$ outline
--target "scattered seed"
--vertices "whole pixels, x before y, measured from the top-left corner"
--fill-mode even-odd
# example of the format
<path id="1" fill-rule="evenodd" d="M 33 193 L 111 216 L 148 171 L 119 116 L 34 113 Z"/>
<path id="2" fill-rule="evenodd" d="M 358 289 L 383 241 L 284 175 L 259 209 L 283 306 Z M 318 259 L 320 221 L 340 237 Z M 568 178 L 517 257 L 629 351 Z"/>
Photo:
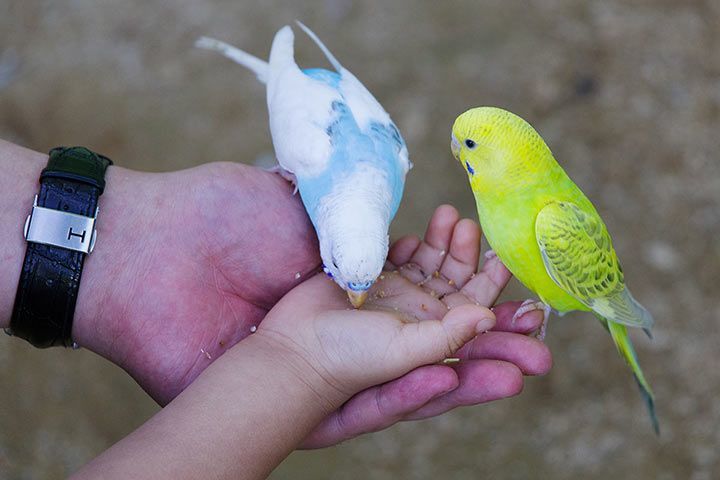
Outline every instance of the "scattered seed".
<path id="1" fill-rule="evenodd" d="M 386 294 L 384 290 L 380 290 L 379 292 L 378 290 L 377 297 L 380 298 L 385 298 Z"/>
<path id="2" fill-rule="evenodd" d="M 437 295 L 437 294 L 433 289 L 432 291 L 431 289 L 430 294 L 432 297 L 436 297 Z"/>
<path id="3" fill-rule="evenodd" d="M 437 270 L 433 272 L 433 277 L 435 278 L 439 278 L 440 276 L 440 272 Z"/>
<path id="4" fill-rule="evenodd" d="M 380 280 L 384 280 L 385 278 L 385 276 L 384 275 L 380 275 L 379 278 Z"/>
<path id="5" fill-rule="evenodd" d="M 448 285 L 450 286 L 454 286 L 455 284 L 454 279 L 453 281 L 452 279 L 448 281 Z"/>
<path id="6" fill-rule="evenodd" d="M 224 347 L 225 346 L 225 342 L 221 340 L 218 343 L 220 347 Z"/>
<path id="7" fill-rule="evenodd" d="M 210 354 L 208 352 L 201 348 L 200 351 L 205 355 L 208 360 L 211 360 L 212 358 Z"/>
<path id="8" fill-rule="evenodd" d="M 254 325 L 250 327 L 250 331 L 251 333 L 255 333 L 257 330 L 257 326 Z"/>
<path id="9" fill-rule="evenodd" d="M 445 365 L 457 364 L 460 363 L 461 359 L 456 357 L 452 357 L 448 358 L 445 358 L 441 363 Z"/>
<path id="10" fill-rule="evenodd" d="M 298 272 L 295 274 L 295 278 L 296 280 L 301 278 L 301 274 L 302 273 Z"/>
<path id="11" fill-rule="evenodd" d="M 439 255 L 441 256 L 441 257 L 446 255 L 446 250 L 442 250 Z"/>

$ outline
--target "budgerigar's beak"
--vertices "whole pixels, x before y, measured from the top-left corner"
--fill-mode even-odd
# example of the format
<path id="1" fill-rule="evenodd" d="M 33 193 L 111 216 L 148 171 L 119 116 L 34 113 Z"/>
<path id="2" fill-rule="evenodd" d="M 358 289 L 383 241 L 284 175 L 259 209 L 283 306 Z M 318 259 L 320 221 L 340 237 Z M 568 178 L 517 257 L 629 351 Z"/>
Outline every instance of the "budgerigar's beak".
<path id="1" fill-rule="evenodd" d="M 368 296 L 368 290 L 361 291 L 347 290 L 348 297 L 350 302 L 354 308 L 359 309 L 365 302 Z"/>
<path id="2" fill-rule="evenodd" d="M 459 160 L 459 154 L 461 149 L 461 145 L 457 138 L 456 138 L 454 134 L 451 134 L 451 150 L 454 157 Z"/>

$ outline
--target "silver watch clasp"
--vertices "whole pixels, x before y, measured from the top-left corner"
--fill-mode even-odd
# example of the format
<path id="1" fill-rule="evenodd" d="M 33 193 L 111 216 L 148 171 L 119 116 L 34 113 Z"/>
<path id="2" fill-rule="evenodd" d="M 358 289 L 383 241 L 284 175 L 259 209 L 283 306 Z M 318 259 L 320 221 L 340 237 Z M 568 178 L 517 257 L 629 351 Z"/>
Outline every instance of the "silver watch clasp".
<path id="1" fill-rule="evenodd" d="M 95 222 L 98 210 L 97 208 L 94 217 L 88 217 L 63 211 L 41 207 L 37 205 L 37 196 L 36 194 L 31 214 L 27 217 L 24 228 L 25 241 L 55 246 L 88 254 L 92 252 L 94 247 L 97 233 L 95 227 Z"/>

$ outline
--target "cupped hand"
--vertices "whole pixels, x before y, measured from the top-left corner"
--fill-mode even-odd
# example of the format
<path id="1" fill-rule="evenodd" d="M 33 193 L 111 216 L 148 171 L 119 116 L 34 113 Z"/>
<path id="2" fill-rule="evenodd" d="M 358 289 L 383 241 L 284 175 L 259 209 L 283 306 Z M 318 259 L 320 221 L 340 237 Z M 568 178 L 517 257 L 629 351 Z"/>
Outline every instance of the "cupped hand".
<path id="1" fill-rule="evenodd" d="M 361 311 L 352 310 L 346 298 L 331 280 L 320 274 L 294 289 L 273 308 L 260 327 L 259 335 L 272 338 L 286 350 L 296 350 L 339 392 L 353 392 L 368 387 L 327 418 L 305 442 L 304 447 L 325 446 L 368 431 L 382 429 L 400 420 L 434 416 L 460 405 L 476 404 L 514 395 L 522 388 L 524 374 L 533 375 L 545 373 L 551 365 L 550 352 L 543 343 L 524 334 L 536 329 L 541 319 L 534 315 L 525 315 L 514 324 L 511 320 L 518 303 L 505 304 L 497 308 L 498 322 L 490 309 L 511 276 L 497 258 L 492 257 L 476 272 L 480 248 L 480 230 L 474 221 L 460 219 L 454 207 L 444 206 L 435 210 L 423 242 L 415 237 L 404 237 L 392 247 L 386 269 L 373 287 L 369 298 Z M 442 365 L 442 359 L 457 353 L 460 361 L 456 366 Z M 372 386 L 396 378 L 389 383 Z"/>
<path id="2" fill-rule="evenodd" d="M 315 234 L 298 196 L 293 196 L 291 186 L 278 175 L 240 164 L 213 163 L 187 170 L 160 174 L 140 173 L 116 167 L 109 168 L 105 194 L 101 197 L 97 247 L 86 262 L 73 331 L 74 339 L 82 346 L 102 355 L 123 368 L 161 405 L 168 403 L 225 351 L 249 335 L 278 300 L 293 287 L 318 271 L 320 262 Z"/>
<path id="3" fill-rule="evenodd" d="M 334 444 L 361 434 L 384 429 L 400 421 L 422 419 L 438 415 L 457 407 L 484 403 L 516 395 L 522 390 L 524 375 L 543 375 L 551 369 L 552 359 L 548 348 L 529 334 L 539 328 L 543 317 L 536 312 L 529 313 L 512 322 L 512 318 L 521 302 L 506 302 L 493 308 L 497 320 L 490 331 L 481 333 L 454 353 L 460 363 L 448 365 L 437 364 L 421 366 L 390 382 L 375 386 L 360 392 L 322 422 L 304 443 L 304 448 L 317 448 Z M 365 308 L 400 312 L 419 320 L 443 318 L 449 310 L 468 305 L 492 306 L 512 275 L 496 257 L 490 257 L 477 272 L 480 250 L 480 230 L 476 223 L 467 219 L 460 220 L 457 210 L 450 206 L 441 206 L 434 212 L 423 241 L 414 236 L 403 237 L 392 245 L 385 271 L 376 284 Z"/>
<path id="4" fill-rule="evenodd" d="M 270 310 L 288 291 L 316 273 L 320 266 L 316 237 L 298 196 L 292 196 L 292 187 L 280 176 L 240 164 L 214 163 L 188 170 L 164 174 L 146 174 L 111 166 L 101 204 L 97 249 L 86 262 L 73 331 L 75 341 L 123 367 L 160 405 L 169 402 L 209 365 L 233 345 L 250 335 Z M 542 374 L 551 366 L 546 347 L 525 335 L 539 326 L 540 317 L 530 312 L 511 325 L 510 319 L 519 304 L 512 302 L 494 308 L 497 321 L 493 331 L 469 343 L 456 354 L 465 358 L 456 368 L 430 364 L 393 381 L 359 393 L 320 425 L 306 441 L 305 447 L 319 447 L 389 426 L 402 419 L 429 417 L 458 406 L 485 402 L 516 394 L 522 386 L 522 374 Z M 435 263 L 449 282 L 460 265 L 463 272 L 473 272 L 478 260 L 479 232 L 473 221 L 458 221 L 456 210 L 445 206 L 436 212 L 423 242 L 411 236 L 400 240 L 391 248 L 388 267 L 404 265 L 398 274 L 419 283 L 418 275 L 432 274 Z M 458 276 L 455 285 L 471 302 L 475 297 L 471 287 L 496 280 L 498 292 L 510 276 L 502 266 L 491 261 L 468 283 Z M 382 307 L 384 281 L 379 281 L 371 305 Z M 427 301 L 428 312 L 439 312 L 436 301 Z M 502 341 L 485 344 L 490 335 L 499 335 Z M 425 285 L 429 288 L 441 280 L 433 276 Z M 495 299 L 477 298 L 482 303 L 489 306 Z M 456 294 L 445 301 L 463 298 Z"/>

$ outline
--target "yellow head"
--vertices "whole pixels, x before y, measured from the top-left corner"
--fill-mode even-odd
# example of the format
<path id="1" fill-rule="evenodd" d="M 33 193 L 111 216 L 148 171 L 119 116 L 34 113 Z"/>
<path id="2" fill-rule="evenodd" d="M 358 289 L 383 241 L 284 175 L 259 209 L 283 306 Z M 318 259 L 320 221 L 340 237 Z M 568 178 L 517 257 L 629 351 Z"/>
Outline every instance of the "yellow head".
<path id="1" fill-rule="evenodd" d="M 473 190 L 476 195 L 502 195 L 516 188 L 528 185 L 544 172 L 548 173 L 556 163 L 549 149 L 543 140 L 530 124 L 515 114 L 496 107 L 478 107 L 466 111 L 457 118 L 452 128 L 451 147 L 453 154 L 467 172 Z"/>

